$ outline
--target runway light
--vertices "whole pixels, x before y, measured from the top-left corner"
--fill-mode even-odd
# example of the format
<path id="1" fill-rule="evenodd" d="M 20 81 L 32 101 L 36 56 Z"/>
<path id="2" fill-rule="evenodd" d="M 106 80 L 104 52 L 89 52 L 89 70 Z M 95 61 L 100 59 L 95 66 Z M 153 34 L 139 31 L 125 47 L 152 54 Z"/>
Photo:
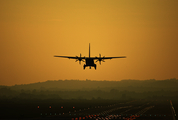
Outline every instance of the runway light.
<path id="1" fill-rule="evenodd" d="M 36 107 L 39 108 L 39 106 Z"/>
<path id="2" fill-rule="evenodd" d="M 75 108 L 74 106 L 73 108 Z"/>
<path id="3" fill-rule="evenodd" d="M 60 107 L 63 108 L 63 106 Z"/>
<path id="4" fill-rule="evenodd" d="M 51 106 L 48 107 L 51 108 Z"/>

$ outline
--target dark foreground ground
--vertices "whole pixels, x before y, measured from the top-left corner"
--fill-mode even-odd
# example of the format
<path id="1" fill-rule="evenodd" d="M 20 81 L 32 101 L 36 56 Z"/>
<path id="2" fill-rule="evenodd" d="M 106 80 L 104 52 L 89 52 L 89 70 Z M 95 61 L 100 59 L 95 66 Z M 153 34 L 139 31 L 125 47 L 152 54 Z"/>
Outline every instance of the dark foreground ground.
<path id="1" fill-rule="evenodd" d="M 0 100 L 0 119 L 34 119 L 36 120 L 41 119 L 48 120 L 52 119 L 59 120 L 63 119 L 76 120 L 83 120 L 81 119 L 90 120 L 88 119 L 95 120 L 99 120 L 103 119 L 108 120 L 106 119 L 115 120 L 134 120 L 132 119 L 141 120 L 175 120 L 177 119 L 176 112 L 178 108 L 178 101 L 174 100 L 175 101 L 167 100 L 139 100 L 127 101 L 121 100 L 123 101 L 117 100 L 67 100 L 55 99 L 41 100 L 17 99 L 13 99 L 9 100 L 7 99 L 5 100 Z"/>

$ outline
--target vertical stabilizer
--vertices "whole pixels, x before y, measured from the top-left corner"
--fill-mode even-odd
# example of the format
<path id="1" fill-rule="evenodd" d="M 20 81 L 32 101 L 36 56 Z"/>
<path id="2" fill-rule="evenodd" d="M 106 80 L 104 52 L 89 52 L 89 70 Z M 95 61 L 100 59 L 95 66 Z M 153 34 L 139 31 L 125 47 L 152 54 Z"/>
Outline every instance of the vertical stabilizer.
<path id="1" fill-rule="evenodd" d="M 89 59 L 90 57 L 90 42 L 89 44 Z"/>

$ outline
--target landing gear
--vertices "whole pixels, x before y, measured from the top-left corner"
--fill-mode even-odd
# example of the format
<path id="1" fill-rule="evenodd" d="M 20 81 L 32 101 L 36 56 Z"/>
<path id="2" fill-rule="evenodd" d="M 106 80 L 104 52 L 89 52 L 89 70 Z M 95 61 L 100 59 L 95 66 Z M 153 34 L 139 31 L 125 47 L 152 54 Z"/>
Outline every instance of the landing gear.
<path id="1" fill-rule="evenodd" d="M 90 70 L 92 66 L 93 67 L 94 67 L 96 71 L 96 64 L 92 65 L 88 65 L 84 64 L 83 67 L 84 71 L 87 66 L 88 66 Z"/>
<path id="2" fill-rule="evenodd" d="M 83 68 L 85 70 L 86 65 L 84 65 Z"/>
<path id="3" fill-rule="evenodd" d="M 96 71 L 96 63 L 94 66 L 94 67 Z"/>

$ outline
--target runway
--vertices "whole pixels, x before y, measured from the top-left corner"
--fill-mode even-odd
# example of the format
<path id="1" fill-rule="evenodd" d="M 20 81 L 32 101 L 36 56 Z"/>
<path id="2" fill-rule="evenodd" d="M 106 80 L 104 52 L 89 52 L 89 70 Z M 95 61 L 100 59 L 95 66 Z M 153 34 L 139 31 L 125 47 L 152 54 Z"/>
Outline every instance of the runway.
<path id="1" fill-rule="evenodd" d="M 81 119 L 90 120 L 131 120 L 135 119 L 142 120 L 169 120 L 173 119 L 172 108 L 169 100 L 155 100 L 151 101 L 143 100 L 137 100 L 135 101 L 129 101 L 129 102 L 113 104 L 102 106 L 89 107 L 84 109 L 82 107 L 80 110 L 80 108 L 73 111 L 61 113 L 54 112 L 48 113 L 43 113 L 39 114 L 41 115 L 40 120 L 41 118 L 46 119 L 60 119 L 79 120 L 83 120 Z"/>

